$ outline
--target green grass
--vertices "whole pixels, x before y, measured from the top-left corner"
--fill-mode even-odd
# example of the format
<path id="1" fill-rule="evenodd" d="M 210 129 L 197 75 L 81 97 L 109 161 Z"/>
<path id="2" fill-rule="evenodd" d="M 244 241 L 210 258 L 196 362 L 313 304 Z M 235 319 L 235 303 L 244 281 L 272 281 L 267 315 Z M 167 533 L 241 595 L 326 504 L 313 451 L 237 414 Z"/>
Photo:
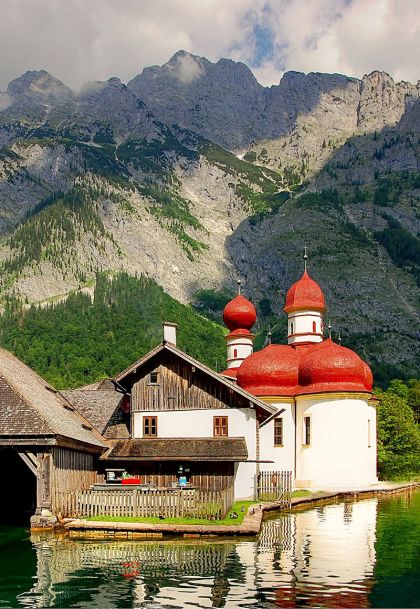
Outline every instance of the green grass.
<path id="1" fill-rule="evenodd" d="M 245 515 L 248 511 L 249 507 L 256 503 L 253 501 L 240 501 L 234 503 L 231 509 L 223 520 L 209 520 L 201 518 L 187 518 L 183 517 L 173 518 L 166 518 L 162 519 L 155 517 L 128 517 L 106 516 L 98 516 L 86 518 L 88 521 L 111 522 L 124 522 L 137 523 L 160 524 L 174 524 L 197 525 L 209 525 L 213 526 L 224 525 L 240 525 L 243 521 Z M 229 516 L 234 512 L 238 513 L 238 518 L 233 519 Z M 245 508 L 242 513 L 241 508 Z"/>
<path id="2" fill-rule="evenodd" d="M 307 497 L 312 495 L 313 494 L 311 491 L 307 490 L 297 490 L 299 491 L 294 491 L 291 493 L 291 497 L 294 498 Z"/>

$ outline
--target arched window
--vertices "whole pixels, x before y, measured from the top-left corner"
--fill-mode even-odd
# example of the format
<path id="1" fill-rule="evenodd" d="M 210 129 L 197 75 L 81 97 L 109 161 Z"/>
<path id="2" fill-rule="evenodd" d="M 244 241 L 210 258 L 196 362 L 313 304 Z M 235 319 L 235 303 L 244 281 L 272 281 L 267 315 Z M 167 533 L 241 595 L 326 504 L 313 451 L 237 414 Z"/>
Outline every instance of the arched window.
<path id="1" fill-rule="evenodd" d="M 235 348 L 234 350 L 233 357 L 236 358 L 238 353 L 238 350 Z"/>
<path id="2" fill-rule="evenodd" d="M 313 333 L 316 333 L 316 321 L 313 321 L 313 325 L 312 323 L 313 329 Z"/>

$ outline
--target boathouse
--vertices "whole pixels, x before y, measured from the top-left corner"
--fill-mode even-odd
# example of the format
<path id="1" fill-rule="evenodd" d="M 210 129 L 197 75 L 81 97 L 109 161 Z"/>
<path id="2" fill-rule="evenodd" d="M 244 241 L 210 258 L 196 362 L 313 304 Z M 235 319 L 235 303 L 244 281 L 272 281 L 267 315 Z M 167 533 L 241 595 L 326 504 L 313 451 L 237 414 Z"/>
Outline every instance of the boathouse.
<path id="1" fill-rule="evenodd" d="M 15 521 L 28 522 L 30 515 L 33 527 L 54 523 L 63 506 L 69 493 L 89 488 L 91 484 L 101 479 L 97 472 L 98 457 L 108 446 L 101 435 L 86 418 L 82 416 L 68 400 L 31 369 L 6 350 L 0 348 L 0 459 L 2 474 L 2 501 L 0 505 L 0 522 Z"/>

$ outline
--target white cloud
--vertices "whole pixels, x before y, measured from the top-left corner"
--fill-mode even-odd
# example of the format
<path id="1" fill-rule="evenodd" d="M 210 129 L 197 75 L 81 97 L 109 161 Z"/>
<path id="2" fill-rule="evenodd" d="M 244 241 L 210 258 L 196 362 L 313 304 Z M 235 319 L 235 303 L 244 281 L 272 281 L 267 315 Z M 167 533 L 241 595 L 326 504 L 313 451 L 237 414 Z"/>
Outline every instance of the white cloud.
<path id="1" fill-rule="evenodd" d="M 197 78 L 202 74 L 203 70 L 199 63 L 195 58 L 188 55 L 181 55 L 177 57 L 177 59 L 174 74 L 178 79 L 186 84 L 188 84 Z"/>
<path id="2" fill-rule="evenodd" d="M 222 57 L 228 57 L 248 63 L 263 84 L 277 83 L 285 70 L 342 72 L 359 77 L 375 68 L 385 70 L 398 79 L 417 80 L 420 75 L 420 25 L 418 0 L 125 0 L 2 0 L 0 27 L 0 89 L 4 89 L 9 81 L 30 69 L 45 69 L 76 90 L 85 82 L 117 76 L 125 82 L 141 71 L 146 66 L 165 63 L 176 51 L 183 49 L 214 61 Z M 273 44 L 272 52 L 263 60 L 256 60 L 259 43 L 254 34 L 255 24 L 270 32 Z M 199 75 L 196 68 L 190 61 L 180 66 L 179 77 L 186 81 Z"/>

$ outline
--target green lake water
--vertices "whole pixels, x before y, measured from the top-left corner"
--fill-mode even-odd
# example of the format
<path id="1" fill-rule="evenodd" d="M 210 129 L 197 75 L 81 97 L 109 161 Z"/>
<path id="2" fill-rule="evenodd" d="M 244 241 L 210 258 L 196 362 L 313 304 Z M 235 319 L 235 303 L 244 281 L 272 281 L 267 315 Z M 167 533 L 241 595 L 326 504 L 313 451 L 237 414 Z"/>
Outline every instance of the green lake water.
<path id="1" fill-rule="evenodd" d="M 277 607 L 418 607 L 420 602 L 420 491 L 412 491 L 398 496 L 329 505 L 294 513 L 273 516 L 265 522 L 258 539 L 145 541 L 77 541 L 61 535 L 33 534 L 18 528 L 0 528 L 0 607 L 144 607 L 150 609 L 180 607 L 272 608 Z"/>

